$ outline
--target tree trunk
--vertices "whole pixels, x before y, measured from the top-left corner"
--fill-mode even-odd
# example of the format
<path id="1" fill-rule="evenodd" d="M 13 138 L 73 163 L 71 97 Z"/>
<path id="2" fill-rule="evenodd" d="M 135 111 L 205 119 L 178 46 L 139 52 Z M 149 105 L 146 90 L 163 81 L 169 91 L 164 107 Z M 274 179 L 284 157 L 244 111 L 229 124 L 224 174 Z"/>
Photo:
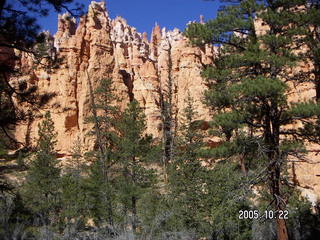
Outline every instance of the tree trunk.
<path id="1" fill-rule="evenodd" d="M 280 210 L 281 212 L 283 209 L 281 206 L 281 202 L 279 202 L 281 196 L 280 187 L 280 170 L 281 172 L 280 166 L 276 161 L 275 164 L 273 168 L 274 172 L 272 175 L 273 179 L 272 178 L 272 183 L 271 188 L 272 186 L 271 192 L 272 190 L 273 199 L 276 211 L 277 211 L 278 214 Z M 288 240 L 288 234 L 285 219 L 277 219 L 276 223 L 277 225 L 277 239 L 280 240 Z"/>
<path id="2" fill-rule="evenodd" d="M 247 176 L 247 170 L 245 164 L 245 156 L 241 156 L 240 159 L 240 164 L 241 170 L 244 176 Z"/>
<path id="3" fill-rule="evenodd" d="M 173 104 L 173 88 L 172 69 L 171 46 L 170 44 L 168 52 L 168 73 L 167 86 L 162 86 L 161 93 L 161 106 L 163 126 L 163 162 L 164 180 L 167 184 L 168 176 L 167 170 L 169 162 L 172 160 L 173 154 L 174 132 Z"/>
<path id="4" fill-rule="evenodd" d="M 264 135 L 265 143 L 268 149 L 267 154 L 269 161 L 268 171 L 269 173 L 269 191 L 273 198 L 274 208 L 278 216 L 278 211 L 283 210 L 282 204 L 285 204 L 281 198 L 280 183 L 281 171 L 282 161 L 280 152 L 279 148 L 280 144 L 280 124 L 279 126 L 280 119 L 280 115 L 278 111 L 278 105 L 276 101 L 272 101 L 270 106 L 267 102 L 264 109 L 266 114 L 265 120 Z M 277 227 L 277 240 L 288 240 L 288 234 L 286 224 L 284 219 L 277 219 L 276 223 Z"/>
<path id="5" fill-rule="evenodd" d="M 136 233 L 137 227 L 137 216 L 136 201 L 136 197 L 134 196 L 133 195 L 131 200 L 132 204 L 132 213 L 133 217 L 132 222 L 132 228 L 134 233 Z"/>
<path id="6" fill-rule="evenodd" d="M 115 225 L 114 224 L 113 219 L 113 208 L 110 196 L 109 194 L 110 192 L 109 190 L 106 197 L 107 203 L 108 217 L 108 221 L 111 226 Z M 109 185 L 109 181 L 108 177 L 106 177 L 106 181 L 108 185 Z M 110 186 L 108 186 L 109 189 Z"/>
<path id="7" fill-rule="evenodd" d="M 277 219 L 277 239 L 280 240 L 288 240 L 288 234 L 285 220 L 283 219 Z"/>
<path id="8" fill-rule="evenodd" d="M 132 229 L 134 233 L 136 233 L 137 227 L 137 198 L 135 193 L 134 193 L 131 198 L 132 210 Z M 136 173 L 133 167 L 132 174 L 132 181 L 135 186 L 136 183 Z M 136 166 L 136 157 L 132 157 L 132 160 L 133 166 Z"/>

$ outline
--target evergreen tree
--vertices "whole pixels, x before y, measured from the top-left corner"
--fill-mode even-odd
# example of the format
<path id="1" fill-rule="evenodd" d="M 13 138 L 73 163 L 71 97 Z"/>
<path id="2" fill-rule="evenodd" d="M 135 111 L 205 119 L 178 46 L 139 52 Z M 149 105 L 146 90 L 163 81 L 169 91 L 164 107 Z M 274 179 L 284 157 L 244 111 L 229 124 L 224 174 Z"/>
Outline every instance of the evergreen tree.
<path id="1" fill-rule="evenodd" d="M 43 17 L 48 16 L 50 10 L 53 9 L 58 12 L 66 11 L 75 16 L 80 16 L 82 13 L 82 5 L 75 3 L 75 7 L 71 9 L 69 5 L 75 1 L 71 0 L 38 0 L 22 1 L 10 0 L 12 1 L 4 0 L 0 0 L 0 34 L 1 38 L 0 42 L 0 46 L 24 51 L 32 53 L 32 47 L 38 36 L 39 26 L 36 21 L 35 16 Z"/>
<path id="2" fill-rule="evenodd" d="M 153 156 L 152 136 L 144 134 L 146 128 L 145 121 L 145 117 L 141 108 L 136 100 L 134 100 L 128 104 L 127 108 L 124 112 L 118 124 L 118 128 L 120 133 L 120 137 L 118 145 L 119 147 L 118 151 L 119 157 L 117 163 L 120 173 L 121 174 L 117 180 L 119 199 L 123 206 L 125 216 L 130 215 L 132 216 L 131 223 L 134 234 L 135 233 L 141 221 L 139 218 L 139 203 L 144 195 L 148 195 L 151 194 L 151 190 L 155 190 L 155 183 L 156 177 L 154 171 L 148 166 L 151 162 Z"/>
<path id="3" fill-rule="evenodd" d="M 114 213 L 115 189 L 112 183 L 114 176 L 114 165 L 116 161 L 116 155 L 118 136 L 116 130 L 116 122 L 119 116 L 119 110 L 114 104 L 117 99 L 114 94 L 114 90 L 110 79 L 102 79 L 97 89 L 93 92 L 91 83 L 89 77 L 90 95 L 92 115 L 87 119 L 94 125 L 93 130 L 91 133 L 96 139 L 96 144 L 93 151 L 87 155 L 89 158 L 94 159 L 90 169 L 88 183 L 89 196 L 91 203 L 91 213 L 98 225 L 106 221 L 111 227 L 114 223 L 115 214 Z"/>
<path id="4" fill-rule="evenodd" d="M 15 125 L 22 121 L 31 119 L 32 111 L 28 111 L 19 107 L 19 105 L 28 103 L 33 111 L 49 101 L 50 97 L 47 93 L 41 96 L 36 93 L 36 87 L 28 85 L 25 81 L 21 81 L 17 86 L 9 80 L 13 76 L 17 78 L 22 73 L 15 67 L 16 57 L 15 51 L 17 50 L 28 53 L 38 58 L 42 58 L 39 53 L 38 49 L 34 48 L 35 44 L 45 42 L 44 34 L 39 34 L 40 28 L 35 17 L 38 16 L 43 17 L 48 15 L 50 9 L 60 12 L 66 10 L 74 16 L 81 16 L 82 5 L 76 3 L 74 8 L 70 10 L 70 4 L 73 3 L 73 0 L 16 0 L 0 0 L 0 47 L 2 52 L 2 56 L 0 62 L 0 136 L 1 142 L 6 150 L 11 149 L 16 149 L 22 145 L 28 148 L 28 141 L 25 146 L 24 143 L 18 142 L 10 133 L 14 128 Z M 8 191 L 7 182 L 0 183 L 0 189 Z M 6 166 L 0 169 L 0 175 L 9 168 Z M 10 160 L 10 156 L 6 155 L 3 157 Z"/>
<path id="5" fill-rule="evenodd" d="M 168 177 L 168 169 L 173 157 L 174 153 L 174 143 L 176 132 L 176 121 L 175 117 L 176 117 L 174 105 L 173 101 L 174 99 L 174 94 L 175 90 L 174 79 L 172 72 L 172 62 L 171 49 L 172 47 L 170 42 L 168 40 L 168 48 L 169 46 L 168 54 L 168 63 L 167 67 L 168 71 L 166 80 L 164 86 L 161 87 L 160 92 L 160 101 L 162 121 L 163 126 L 162 131 L 162 145 L 163 151 L 162 158 L 163 166 L 164 182 L 167 183 Z"/>
<path id="6" fill-rule="evenodd" d="M 169 169 L 169 185 L 170 193 L 169 200 L 173 206 L 174 216 L 175 217 L 178 227 L 196 231 L 198 234 L 206 232 L 207 226 L 205 224 L 204 218 L 208 212 L 203 202 L 205 194 L 206 183 L 208 171 L 201 163 L 201 158 L 199 154 L 199 149 L 203 147 L 203 137 L 199 130 L 200 126 L 198 126 L 201 121 L 196 121 L 197 113 L 193 105 L 193 100 L 188 92 L 188 96 L 186 102 L 186 106 L 183 111 L 182 118 L 183 119 L 179 128 L 180 130 L 176 140 L 175 154 Z"/>
<path id="7" fill-rule="evenodd" d="M 299 56 L 301 60 L 307 67 L 299 70 L 298 78 L 300 82 L 310 82 L 314 84 L 316 92 L 316 101 L 319 102 L 320 96 L 320 2 L 317 0 L 306 0 L 301 2 L 301 6 L 297 9 L 294 10 L 299 14 L 299 18 L 293 19 L 296 20 L 292 23 L 296 26 L 300 26 L 302 29 L 301 34 L 298 38 L 294 39 L 295 45 L 299 51 Z M 312 123 L 304 122 L 303 125 L 304 125 L 302 133 L 307 136 L 309 142 L 319 143 L 320 129 L 319 130 L 320 123 L 320 119 L 318 115 L 316 124 Z"/>
<path id="8" fill-rule="evenodd" d="M 288 219 L 288 223 L 290 231 L 289 233 L 290 239 L 301 239 L 305 240 L 310 239 L 310 240 L 317 239 L 320 233 L 320 217 L 319 212 L 316 214 L 311 212 L 315 210 L 315 206 L 312 207 L 310 202 L 306 199 L 300 196 L 300 192 L 295 190 L 292 195 L 292 196 L 288 205 L 289 206 L 288 210 L 291 214 L 290 218 Z M 319 211 L 318 209 L 315 211 Z"/>
<path id="9" fill-rule="evenodd" d="M 75 227 L 80 227 L 84 222 L 87 218 L 89 206 L 88 206 L 86 187 L 84 174 L 85 170 L 85 165 L 81 162 L 83 161 L 83 157 L 81 153 L 81 144 L 78 138 L 73 148 L 72 157 L 70 162 L 70 166 L 66 167 L 65 172 L 61 178 L 61 213 L 62 223 L 67 226 L 67 229 L 70 233 L 70 228 Z"/>
<path id="10" fill-rule="evenodd" d="M 60 193 L 59 189 L 60 179 L 60 169 L 58 165 L 58 161 L 55 156 L 54 148 L 56 142 L 55 138 L 56 134 L 54 130 L 54 124 L 48 111 L 44 116 L 44 120 L 39 125 L 38 136 L 39 134 L 38 145 L 38 149 L 36 153 L 35 158 L 32 162 L 27 174 L 25 184 L 22 190 L 26 205 L 32 210 L 35 215 L 39 217 L 43 225 L 48 226 L 57 223 L 57 219 L 60 209 Z"/>
<path id="11" fill-rule="evenodd" d="M 244 240 L 251 239 L 252 223 L 252 219 L 241 218 L 240 211 L 253 211 L 252 204 L 249 200 L 250 196 L 250 192 L 246 187 L 246 178 L 242 173 L 239 165 L 232 162 L 224 161 L 219 161 L 209 172 L 206 183 L 206 187 L 207 193 L 202 201 L 207 210 L 207 217 L 206 219 L 208 226 L 209 233 L 212 239 L 231 239 Z"/>
<path id="12" fill-rule="evenodd" d="M 316 87 L 316 98 L 318 102 L 320 98 L 320 2 L 317 0 L 307 0 L 303 1 L 303 5 L 301 7 L 300 14 L 301 16 L 295 24 L 299 26 L 303 23 L 304 28 L 303 37 L 297 40 L 297 45 L 307 46 L 306 53 L 304 54 L 304 58 L 306 62 L 311 62 L 313 66 L 311 74 L 308 72 L 305 74 L 309 74 L 310 78 L 314 83 Z"/>
<path id="13" fill-rule="evenodd" d="M 304 1 L 281 0 L 263 1 L 243 0 L 245 1 L 224 1 L 232 3 L 224 7 L 218 14 L 216 19 L 209 21 L 205 24 L 190 24 L 185 33 L 195 44 L 223 44 L 219 48 L 219 55 L 215 61 L 215 65 L 207 67 L 203 74 L 208 81 L 209 89 L 206 94 L 206 101 L 215 113 L 213 120 L 217 135 L 224 139 L 225 143 L 212 150 L 210 156 L 220 159 L 226 159 L 237 156 L 244 160 L 244 165 L 252 170 L 260 166 L 266 169 L 261 175 L 259 186 L 266 187 L 271 197 L 271 203 L 277 212 L 285 209 L 289 196 L 285 195 L 282 190 L 283 184 L 287 181 L 284 174 L 287 166 L 288 156 L 300 157 L 303 152 L 302 144 L 308 137 L 303 134 L 306 128 L 290 129 L 290 124 L 303 120 L 309 128 L 315 124 L 313 120 L 319 113 L 319 106 L 314 102 L 293 102 L 288 100 L 289 87 L 288 81 L 298 84 L 309 79 L 302 79 L 290 70 L 298 63 L 299 56 L 295 50 L 294 40 L 303 33 L 303 27 L 294 24 L 300 17 L 299 11 L 295 11 Z M 277 219 L 277 238 L 283 240 L 289 239 L 285 219 Z M 261 20 L 264 32 L 260 33 L 256 27 L 255 20 Z"/>
<path id="14" fill-rule="evenodd" d="M 26 235 L 27 229 L 32 219 L 32 214 L 29 209 L 24 206 L 23 202 L 19 193 L 11 192 L 5 191 L 7 192 L 1 192 L 0 197 L 0 239 L 10 240 L 13 239 L 23 239 Z"/>
<path id="15" fill-rule="evenodd" d="M 25 113 L 14 105 L 14 98 L 22 102 L 28 102 L 34 104 L 39 102 L 35 95 L 36 87 L 27 87 L 26 83 L 15 86 L 10 82 L 10 78 L 13 74 L 16 78 L 20 72 L 14 67 L 16 59 L 14 52 L 16 50 L 22 51 L 31 54 L 35 57 L 42 57 L 41 50 L 33 47 L 38 43 L 40 43 L 38 47 L 45 44 L 47 40 L 45 34 L 39 34 L 40 28 L 35 17 L 38 16 L 43 17 L 48 15 L 50 8 L 59 12 L 66 10 L 74 16 L 80 16 L 82 13 L 82 5 L 77 2 L 72 10 L 68 5 L 74 1 L 72 0 L 33 0 L 27 1 L 9 0 L 0 0 L 0 46 L 2 49 L 4 57 L 0 59 L 0 122 L 1 134 L 7 134 L 7 128 L 17 122 L 25 119 Z"/>

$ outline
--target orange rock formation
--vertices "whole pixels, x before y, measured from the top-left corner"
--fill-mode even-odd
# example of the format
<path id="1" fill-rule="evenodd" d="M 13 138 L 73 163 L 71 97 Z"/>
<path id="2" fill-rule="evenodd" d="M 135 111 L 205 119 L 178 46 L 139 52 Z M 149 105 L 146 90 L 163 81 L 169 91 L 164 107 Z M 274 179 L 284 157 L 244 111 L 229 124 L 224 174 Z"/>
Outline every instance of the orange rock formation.
<path id="1" fill-rule="evenodd" d="M 16 128 L 15 134 L 19 141 L 24 142 L 29 141 L 34 143 L 37 136 L 37 126 L 41 119 L 41 113 L 49 110 L 52 115 L 58 135 L 57 152 L 64 154 L 69 154 L 75 141 L 79 138 L 85 150 L 93 146 L 95 140 L 87 135 L 93 126 L 84 121 L 90 114 L 90 85 L 97 86 L 98 81 L 103 78 L 111 78 L 117 90 L 117 94 L 123 98 L 122 107 L 133 98 L 137 99 L 144 110 L 147 121 L 147 132 L 157 137 L 161 136 L 162 127 L 160 103 L 160 96 L 165 91 L 170 73 L 173 82 L 174 94 L 173 99 L 178 123 L 185 104 L 185 100 L 188 91 L 194 100 L 194 104 L 199 114 L 198 119 L 211 119 L 208 110 L 202 103 L 203 92 L 206 88 L 201 73 L 203 65 L 212 63 L 215 51 L 214 47 L 208 45 L 204 48 L 192 47 L 178 29 L 167 31 L 156 24 L 153 31 L 149 42 L 145 33 L 141 34 L 134 28 L 128 25 L 123 18 L 110 19 L 106 10 L 105 3 L 92 2 L 89 7 L 88 14 L 82 17 L 77 27 L 76 21 L 67 14 L 59 16 L 58 23 L 58 30 L 54 37 L 51 56 L 62 61 L 53 69 L 47 69 L 39 65 L 35 66 L 30 56 L 24 53 L 15 53 L 20 55 L 20 59 L 15 65 L 27 74 L 18 81 L 25 81 L 30 85 L 35 84 L 41 93 L 51 93 L 55 95 L 39 113 L 37 117 L 24 124 L 20 125 Z M 305 195 L 314 201 L 320 194 L 319 176 L 320 172 L 320 164 L 296 163 L 294 167 L 296 182 L 309 191 L 304 191 Z M 306 84 L 303 88 L 293 89 L 296 99 L 310 99 L 316 95 L 312 85 Z M 310 156 L 314 162 L 320 160 L 316 153 Z M 256 25 L 263 34 L 264 28 L 259 21 Z"/>
<path id="2" fill-rule="evenodd" d="M 40 93 L 51 93 L 56 95 L 41 112 L 50 110 L 58 133 L 58 140 L 57 151 L 67 154 L 78 136 L 86 150 L 92 146 L 94 140 L 87 135 L 91 128 L 90 124 L 85 123 L 85 119 L 90 114 L 89 83 L 94 87 L 101 78 L 112 78 L 118 93 L 124 99 L 122 108 L 132 98 L 137 99 L 145 112 L 147 123 L 147 132 L 159 138 L 162 130 L 160 104 L 160 96 L 166 85 L 170 67 L 174 88 L 174 104 L 178 116 L 184 107 L 187 90 L 194 99 L 200 118 L 208 115 L 208 110 L 202 105 L 202 94 L 205 88 L 204 81 L 201 77 L 201 71 L 203 64 L 211 63 L 214 55 L 213 46 L 202 49 L 190 46 L 187 40 L 178 29 L 171 31 L 161 30 L 159 25 L 155 25 L 149 42 L 145 33 L 141 34 L 134 28 L 128 25 L 123 18 L 110 19 L 106 10 L 105 2 L 92 2 L 89 7 L 88 14 L 81 18 L 77 27 L 76 21 L 67 14 L 60 15 L 58 21 L 58 30 L 54 37 L 53 49 L 55 58 L 60 59 L 59 65 L 53 69 L 47 69 L 40 65 L 34 65 L 31 57 L 26 54 L 22 53 L 16 67 L 22 69 L 27 74 L 19 79 L 38 86 Z M 31 141 L 37 137 L 37 126 L 42 117 L 39 113 L 39 117 L 34 119 L 28 124 L 18 126 L 15 133 L 19 141 L 26 142 L 26 132 Z M 169 58 L 171 58 L 172 66 L 169 66 Z"/>

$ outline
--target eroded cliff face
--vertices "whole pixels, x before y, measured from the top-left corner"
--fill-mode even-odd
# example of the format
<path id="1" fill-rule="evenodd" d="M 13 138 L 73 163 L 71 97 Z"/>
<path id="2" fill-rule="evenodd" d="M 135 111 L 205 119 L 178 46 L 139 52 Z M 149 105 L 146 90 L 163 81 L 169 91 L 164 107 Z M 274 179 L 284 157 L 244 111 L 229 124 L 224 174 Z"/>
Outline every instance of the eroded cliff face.
<path id="1" fill-rule="evenodd" d="M 186 104 L 185 99 L 189 92 L 194 101 L 198 114 L 198 119 L 210 119 L 209 111 L 202 103 L 203 93 L 206 88 L 205 83 L 201 76 L 203 65 L 212 63 L 216 51 L 211 45 L 204 48 L 192 47 L 178 29 L 167 31 L 156 25 L 153 30 L 149 41 L 145 32 L 141 34 L 134 28 L 128 25 L 123 18 L 110 19 L 103 3 L 92 2 L 89 7 L 88 14 L 80 19 L 79 24 L 67 14 L 59 16 L 58 23 L 58 30 L 51 42 L 50 56 L 56 59 L 56 67 L 49 69 L 45 68 L 46 60 L 36 65 L 31 57 L 24 53 L 15 53 L 21 56 L 15 66 L 25 72 L 25 76 L 11 81 L 24 81 L 29 85 L 36 85 L 41 93 L 49 93 L 53 96 L 42 110 L 37 112 L 36 117 L 16 127 L 15 135 L 19 141 L 35 144 L 37 137 L 37 127 L 45 111 L 50 111 L 58 134 L 57 139 L 57 152 L 63 155 L 69 155 L 75 142 L 79 139 L 84 150 L 92 149 L 95 140 L 87 134 L 93 128 L 91 124 L 86 123 L 86 119 L 90 114 L 90 87 L 95 88 L 100 79 L 111 77 L 118 95 L 122 100 L 119 107 L 124 108 L 128 102 L 134 98 L 138 100 L 145 113 L 147 122 L 147 132 L 152 134 L 156 137 L 161 137 L 162 130 L 161 109 L 161 97 L 167 91 L 168 79 L 172 80 L 173 88 L 174 118 L 179 122 L 181 118 L 181 113 Z M 316 152 L 308 156 L 312 163 L 297 162 L 293 165 L 295 181 L 303 188 L 304 194 L 314 201 L 320 194 L 320 186 L 319 182 L 320 166 L 317 162 L 320 158 Z M 298 88 L 292 87 L 293 101 L 298 99 L 305 100 L 312 99 L 315 95 L 314 85 L 306 83 Z M 310 66 L 304 63 L 294 71 L 310 70 Z M 263 27 L 257 21 L 257 28 L 263 32 Z M 308 147 L 316 150 L 319 146 L 311 145 Z"/>
<path id="2" fill-rule="evenodd" d="M 41 113 L 50 110 L 58 135 L 57 151 L 62 154 L 69 154 L 76 139 L 79 138 L 84 148 L 89 150 L 93 145 L 94 139 L 87 135 L 92 126 L 84 121 L 90 114 L 90 83 L 94 89 L 101 78 L 111 78 L 118 94 L 123 99 L 120 106 L 124 108 L 129 101 L 134 98 L 138 100 L 145 112 L 147 123 L 147 132 L 157 137 L 161 136 L 162 128 L 160 98 L 166 90 L 168 78 L 171 77 L 173 84 L 175 110 L 178 120 L 185 103 L 186 95 L 188 91 L 193 98 L 200 118 L 209 118 L 208 111 L 202 104 L 202 94 L 205 88 L 204 81 L 200 75 L 203 64 L 211 63 L 214 55 L 214 47 L 207 47 L 203 49 L 192 47 L 178 29 L 167 31 L 156 25 L 152 32 L 151 40 L 147 39 L 146 33 L 141 34 L 134 28 L 128 25 L 124 19 L 120 17 L 110 20 L 104 3 L 92 2 L 89 7 L 87 15 L 81 18 L 79 24 L 67 14 L 60 15 L 58 21 L 58 30 L 52 41 L 51 55 L 57 60 L 58 64 L 55 68 L 48 69 L 44 67 L 46 60 L 37 66 L 27 54 L 20 54 L 20 61 L 15 65 L 27 74 L 18 81 L 25 81 L 30 85 L 35 84 L 41 93 L 50 93 L 54 96 L 39 113 L 36 117 L 25 124 L 18 126 L 15 133 L 19 141 L 34 143 L 37 136 L 37 126 L 41 119 Z"/>

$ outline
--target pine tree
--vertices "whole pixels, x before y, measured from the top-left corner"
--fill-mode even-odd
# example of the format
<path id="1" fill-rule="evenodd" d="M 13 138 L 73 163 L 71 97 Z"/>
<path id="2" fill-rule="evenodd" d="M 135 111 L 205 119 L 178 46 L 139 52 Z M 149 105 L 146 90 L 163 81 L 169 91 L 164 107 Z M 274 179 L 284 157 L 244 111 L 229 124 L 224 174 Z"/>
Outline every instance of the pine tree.
<path id="1" fill-rule="evenodd" d="M 44 17 L 48 15 L 50 9 L 54 9 L 58 12 L 65 10 L 74 16 L 81 16 L 83 4 L 75 3 L 73 10 L 68 5 L 74 1 L 72 0 L 29 0 L 31 1 L 0 0 L 0 46 L 5 56 L 0 61 L 0 124 L 1 130 L 0 135 L 4 134 L 6 138 L 10 138 L 7 132 L 13 124 L 26 119 L 26 112 L 19 108 L 14 103 L 16 100 L 33 105 L 40 102 L 35 92 L 37 87 L 31 87 L 26 84 L 21 84 L 17 87 L 10 81 L 10 77 L 14 75 L 16 77 L 21 73 L 14 67 L 15 57 L 14 51 L 17 50 L 33 55 L 35 57 L 40 58 L 40 49 L 34 46 L 38 43 L 41 45 L 46 44 L 45 34 L 39 34 L 40 27 L 36 21 L 36 17 Z"/>
<path id="2" fill-rule="evenodd" d="M 179 128 L 180 130 L 176 140 L 175 153 L 169 168 L 169 185 L 170 193 L 169 200 L 173 207 L 176 220 L 181 227 L 190 230 L 196 230 L 198 234 L 205 232 L 206 226 L 204 223 L 203 219 L 208 212 L 203 203 L 205 192 L 205 186 L 207 178 L 208 170 L 202 165 L 199 150 L 204 146 L 202 133 L 200 133 L 198 124 L 201 121 L 196 121 L 197 116 L 190 93 L 189 92 L 186 101 L 186 106 L 183 111 L 182 116 L 182 120 Z"/>
<path id="3" fill-rule="evenodd" d="M 251 239 L 252 225 L 252 219 L 241 219 L 240 211 L 253 211 L 252 204 L 249 200 L 251 195 L 247 188 L 242 187 L 246 185 L 246 178 L 242 173 L 239 165 L 232 162 L 224 161 L 218 161 L 207 175 L 206 186 L 207 193 L 202 201 L 207 210 L 206 213 L 207 228 L 212 239 Z"/>
<path id="4" fill-rule="evenodd" d="M 23 187 L 23 195 L 27 206 L 32 210 L 35 215 L 40 217 L 42 224 L 46 226 L 54 224 L 57 222 L 57 217 L 60 210 L 60 194 L 59 190 L 60 178 L 60 169 L 58 165 L 58 161 L 55 156 L 54 148 L 56 143 L 56 134 L 54 128 L 54 124 L 48 111 L 44 116 L 44 120 L 39 125 L 38 136 L 39 134 L 38 145 L 38 149 L 35 158 L 32 162 L 27 174 L 25 184 Z"/>
<path id="5" fill-rule="evenodd" d="M 174 92 L 175 90 L 174 79 L 172 71 L 172 60 L 171 51 L 172 47 L 170 42 L 168 41 L 169 50 L 168 51 L 168 66 L 167 64 L 168 71 L 168 75 L 166 80 L 164 86 L 161 87 L 160 92 L 160 102 L 162 118 L 162 122 L 163 126 L 162 133 L 163 156 L 162 157 L 164 178 L 164 182 L 167 183 L 168 173 L 168 169 L 173 157 L 174 151 L 174 144 L 176 128 L 176 124 L 174 102 Z"/>
<path id="6" fill-rule="evenodd" d="M 303 2 L 304 4 L 302 9 L 300 12 L 301 16 L 299 20 L 294 24 L 299 25 L 303 24 L 304 29 L 303 38 L 298 40 L 298 44 L 307 45 L 307 50 L 304 55 L 305 61 L 309 61 L 313 64 L 313 68 L 311 74 L 314 74 L 311 78 L 314 83 L 316 87 L 316 98 L 318 102 L 320 98 L 320 2 L 317 0 L 307 0 Z"/>
<path id="7" fill-rule="evenodd" d="M 81 9 L 84 6 L 76 2 L 74 7 L 71 9 L 69 5 L 75 1 L 71 0 L 47 0 L 13 1 L 1 0 L 0 3 L 0 35 L 1 37 L 0 46 L 24 51 L 32 53 L 32 47 L 38 36 L 38 32 L 40 27 L 36 21 L 35 16 L 43 17 L 48 16 L 49 10 L 53 9 L 58 12 L 67 11 L 74 16 L 81 16 L 82 12 Z"/>
<path id="8" fill-rule="evenodd" d="M 125 216 L 129 214 L 132 216 L 131 225 L 134 233 L 136 233 L 141 221 L 139 218 L 139 207 L 141 199 L 144 195 L 151 194 L 151 190 L 155 189 L 156 176 L 154 171 L 148 166 L 151 162 L 153 156 L 152 136 L 145 134 L 146 127 L 144 114 L 137 101 L 135 100 L 129 103 L 118 124 L 118 128 L 120 133 L 120 137 L 118 145 L 119 147 L 118 151 L 119 157 L 117 163 L 121 175 L 117 180 L 119 199 L 123 206 Z"/>
<path id="9" fill-rule="evenodd" d="M 75 16 L 80 16 L 83 5 L 76 3 L 75 8 L 70 9 L 70 4 L 74 1 L 70 0 L 29 0 L 31 1 L 0 0 L 0 45 L 3 56 L 0 61 L 0 135 L 1 141 L 6 150 L 13 149 L 23 146 L 28 148 L 28 140 L 25 144 L 17 141 L 10 133 L 14 128 L 15 125 L 22 121 L 29 120 L 31 111 L 27 111 L 19 107 L 20 104 L 27 104 L 33 110 L 38 108 L 47 102 L 49 94 L 39 96 L 36 92 L 37 87 L 26 84 L 26 82 L 20 82 L 17 87 L 9 80 L 13 76 L 17 77 L 21 72 L 15 67 L 16 55 L 14 52 L 17 50 L 31 54 L 35 57 L 39 57 L 39 52 L 33 47 L 38 43 L 43 43 L 43 34 L 39 34 L 40 27 L 35 18 L 39 16 L 43 17 L 47 16 L 50 9 L 52 8 L 58 12 L 65 10 Z M 1 190 L 9 190 L 5 182 L 0 184 Z M 0 170 L 0 175 L 9 168 L 6 166 Z M 6 154 L 4 158 L 10 158 Z"/>
<path id="10" fill-rule="evenodd" d="M 301 61 L 308 67 L 300 70 L 298 77 L 301 82 L 310 82 L 314 84 L 316 92 L 316 101 L 319 102 L 320 96 L 320 2 L 317 0 L 308 0 L 302 1 L 299 10 L 294 10 L 298 12 L 299 16 L 292 24 L 302 27 L 301 36 L 295 39 L 295 45 L 303 50 L 299 54 Z M 319 128 L 320 122 L 320 118 L 318 115 L 316 124 L 312 123 L 304 122 L 304 129 L 303 134 L 308 137 L 308 141 L 315 143 L 319 143 L 320 130 Z"/>
<path id="11" fill-rule="evenodd" d="M 298 76 L 290 70 L 298 63 L 299 55 L 294 51 L 295 45 L 294 39 L 298 38 L 303 32 L 303 27 L 295 25 L 300 17 L 299 6 L 306 1 L 292 1 L 282 0 L 262 1 L 244 0 L 246 1 L 224 1 L 232 3 L 223 8 L 218 14 L 217 18 L 209 21 L 205 24 L 190 24 L 185 33 L 194 43 L 199 45 L 207 43 L 219 45 L 219 55 L 216 59 L 214 66 L 207 67 L 203 74 L 208 81 L 209 89 L 206 93 L 206 101 L 215 113 L 213 120 L 216 132 L 225 142 L 215 149 L 213 149 L 209 155 L 218 159 L 226 159 L 236 156 L 244 161 L 244 166 L 254 171 L 256 167 L 265 167 L 266 171 L 262 173 L 259 185 L 267 188 L 275 211 L 285 210 L 288 197 L 283 194 L 282 188 L 286 177 L 285 173 L 289 156 L 300 157 L 303 152 L 302 144 L 308 137 L 303 134 L 306 130 L 306 126 L 314 126 L 315 122 L 313 120 L 319 113 L 319 106 L 314 102 L 293 102 L 288 100 L 289 81 L 297 84 L 307 81 L 309 76 Z M 283 240 L 289 239 L 285 219 L 277 219 L 277 238 Z M 305 128 L 293 129 L 289 125 L 297 122 L 302 119 L 305 123 Z M 258 33 L 255 22 L 260 19 L 266 33 Z M 264 174 L 268 178 L 263 178 Z"/>
<path id="12" fill-rule="evenodd" d="M 78 138 L 73 148 L 72 157 L 70 162 L 70 166 L 65 169 L 64 173 L 61 178 L 61 206 L 62 208 L 61 213 L 62 223 L 66 225 L 69 231 L 72 226 L 79 227 L 79 225 L 83 224 L 86 219 L 88 212 L 89 207 L 88 206 L 86 187 L 84 174 L 85 170 L 85 166 L 82 162 L 83 158 L 81 151 L 81 144 Z"/>
<path id="13" fill-rule="evenodd" d="M 88 119 L 89 122 L 93 123 L 93 129 L 91 133 L 96 139 L 96 143 L 93 151 L 88 154 L 89 158 L 94 160 L 91 166 L 89 174 L 88 185 L 89 196 L 91 203 L 91 213 L 98 225 L 106 221 L 109 225 L 113 226 L 115 215 L 114 211 L 115 191 L 114 186 L 111 185 L 114 177 L 113 171 L 116 160 L 115 154 L 117 146 L 118 137 L 115 124 L 119 116 L 119 110 L 115 103 L 117 99 L 114 94 L 114 90 L 110 79 L 102 79 L 99 85 L 94 92 L 90 80 L 88 76 L 88 80 L 90 88 L 90 97 L 92 114 Z"/>

